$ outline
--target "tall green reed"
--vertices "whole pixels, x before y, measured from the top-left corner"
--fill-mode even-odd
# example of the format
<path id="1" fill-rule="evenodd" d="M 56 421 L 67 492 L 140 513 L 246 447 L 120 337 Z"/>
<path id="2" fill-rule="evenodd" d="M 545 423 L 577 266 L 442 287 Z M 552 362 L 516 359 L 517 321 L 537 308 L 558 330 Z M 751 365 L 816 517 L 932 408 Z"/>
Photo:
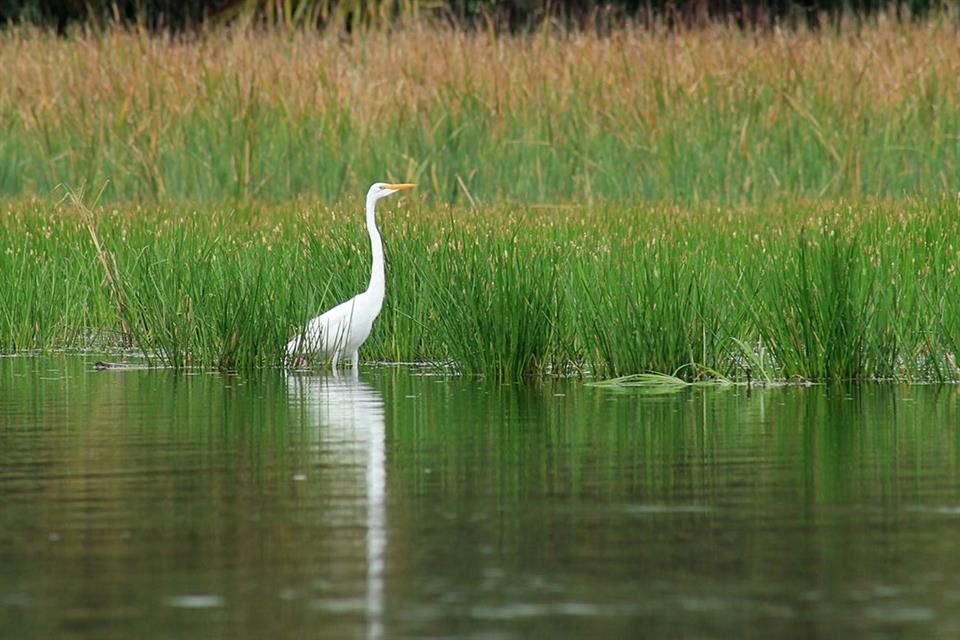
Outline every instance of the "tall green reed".
<path id="1" fill-rule="evenodd" d="M 387 114 L 376 131 L 365 131 L 366 125 L 348 112 L 294 115 L 267 105 L 245 106 L 235 100 L 217 109 L 198 108 L 186 116 L 171 116 L 154 141 L 123 124 L 94 123 L 95 137 L 90 136 L 88 123 L 62 122 L 50 134 L 49 147 L 19 123 L 13 126 L 5 146 L 17 149 L 0 157 L 0 193 L 10 196 L 51 194 L 58 183 L 112 183 L 104 195 L 111 201 L 175 199 L 215 201 L 251 197 L 280 202 L 310 193 L 332 202 L 359 192 L 389 167 L 418 181 L 432 198 L 442 202 L 467 202 L 466 192 L 483 201 L 566 202 L 639 199 L 692 204 L 708 201 L 727 203 L 781 201 L 789 197 L 832 197 L 930 195 L 955 187 L 950 167 L 960 167 L 960 157 L 947 132 L 960 127 L 960 117 L 950 104 L 907 119 L 895 112 L 865 114 L 855 122 L 842 117 L 832 119 L 837 147 L 857 146 L 857 159 L 834 157 L 800 114 L 782 113 L 770 129 L 739 139 L 730 131 L 749 132 L 757 106 L 745 100 L 727 112 L 710 103 L 677 113 L 657 113 L 663 124 L 654 130 L 631 130 L 632 123 L 589 112 L 588 96 L 580 106 L 546 116 L 510 115 L 505 123 L 490 121 L 485 104 L 468 105 L 451 114 L 443 104 L 431 106 L 423 124 Z M 856 139 L 847 138 L 844 130 L 856 131 Z"/>
<path id="2" fill-rule="evenodd" d="M 659 372 L 674 373 L 688 379 L 696 377 L 708 369 L 714 374 L 723 369 L 732 347 L 731 339 L 737 335 L 736 308 L 730 304 L 730 291 L 725 277 L 702 248 L 686 247 L 682 250 L 674 243 L 653 240 L 619 252 L 607 251 L 602 262 L 595 255 L 581 259 L 577 268 L 581 298 L 577 318 L 584 351 L 583 359 L 595 367 L 595 373 L 602 376 L 615 376 L 640 372 Z"/>
<path id="3" fill-rule="evenodd" d="M 863 206 L 811 204 L 756 209 L 595 207 L 527 208 L 509 205 L 470 208 L 426 206 L 412 198 L 385 205 L 379 213 L 388 264 L 387 296 L 383 311 L 361 353 L 364 361 L 427 361 L 500 378 L 585 372 L 598 376 L 653 372 L 732 378 L 830 380 L 888 378 L 956 380 L 958 293 L 957 203 L 953 199 L 879 202 Z M 7 206 L 0 224 L 0 274 L 17 285 L 0 290 L 0 347 L 5 351 L 124 346 L 128 337 L 153 360 L 172 365 L 247 369 L 281 365 L 285 341 L 309 318 L 364 289 L 370 274 L 369 243 L 358 204 L 331 208 L 304 201 L 274 206 L 240 202 L 219 208 L 134 206 L 91 211 L 101 249 L 94 248 L 87 219 L 68 206 L 35 202 Z"/>
<path id="4" fill-rule="evenodd" d="M 801 230 L 795 247 L 772 264 L 763 278 L 765 285 L 760 291 L 762 306 L 758 305 L 756 321 L 760 333 L 785 372 L 807 379 L 851 379 L 867 375 L 865 363 L 869 324 L 867 309 L 873 305 L 876 288 L 874 274 L 866 271 L 858 257 L 859 248 L 856 238 L 844 238 L 829 232 L 811 239 L 808 231 Z"/>
<path id="5" fill-rule="evenodd" d="M 442 351 L 433 351 L 431 357 L 450 361 L 463 373 L 487 373 L 499 378 L 516 378 L 555 372 L 565 363 L 560 349 L 559 320 L 566 292 L 560 285 L 561 254 L 540 242 L 522 241 L 516 234 L 479 238 L 472 233 L 455 230 L 422 258 L 417 266 L 417 276 L 423 283 L 422 291 L 429 309 L 427 321 L 442 337 Z"/>
<path id="6" fill-rule="evenodd" d="M 40 221 L 8 209 L 3 215 L 4 220 L 0 250 L 0 271 L 6 284 L 0 288 L 0 349 L 5 352 L 44 349 L 69 345 L 81 348 L 101 343 L 110 337 L 104 333 L 111 324 L 112 310 L 100 287 L 102 276 L 91 248 L 81 233 L 82 228 L 70 219 L 52 219 L 44 213 L 39 213 Z"/>

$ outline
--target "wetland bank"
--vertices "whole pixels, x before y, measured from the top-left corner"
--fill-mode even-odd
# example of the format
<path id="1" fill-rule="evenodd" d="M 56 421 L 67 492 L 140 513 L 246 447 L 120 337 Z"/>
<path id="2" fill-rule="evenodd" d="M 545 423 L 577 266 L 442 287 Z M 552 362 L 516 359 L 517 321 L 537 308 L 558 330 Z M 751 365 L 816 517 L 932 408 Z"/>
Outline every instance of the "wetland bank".
<path id="1" fill-rule="evenodd" d="M 7 353 L 134 345 L 159 364 L 235 369 L 277 366 L 284 341 L 307 318 L 362 289 L 369 266 L 360 195 L 374 179 L 417 181 L 416 197 L 386 206 L 380 216 L 389 267 L 386 307 L 364 356 L 369 360 L 434 362 L 502 378 L 579 373 L 605 377 L 654 371 L 740 380 L 954 380 L 960 333 L 956 176 L 960 174 L 957 35 L 948 17 L 909 24 L 885 17 L 834 31 L 745 32 L 720 26 L 670 32 L 626 27 L 606 37 L 547 29 L 535 35 L 512 36 L 414 24 L 346 39 L 294 30 L 236 30 L 180 39 L 117 29 L 62 38 L 22 27 L 0 33 L 0 64 L 9 71 L 0 91 L 5 133 L 0 143 L 1 270 L 15 286 L 0 291 L 0 347 Z M 82 194 L 83 208 L 69 203 L 67 193 Z"/>
<path id="2" fill-rule="evenodd" d="M 380 216 L 389 264 L 387 301 L 363 353 L 365 360 L 430 363 L 505 379 L 547 375 L 609 376 L 653 372 L 765 382 L 788 379 L 818 381 L 889 379 L 955 381 L 960 331 L 960 276 L 957 272 L 958 204 L 952 199 L 832 206 L 795 204 L 725 213 L 715 207 L 641 208 L 605 204 L 546 210 L 536 206 L 502 204 L 477 210 L 415 201 L 385 207 Z M 107 205 L 93 215 L 79 215 L 74 207 L 34 203 L 7 206 L 2 269 L 18 286 L 1 290 L 0 337 L 6 351 L 138 347 L 156 364 L 241 369 L 281 366 L 285 342 L 302 320 L 366 288 L 370 251 L 356 207 L 326 208 L 318 204 L 211 206 L 200 210 L 177 205 Z M 94 227 L 102 253 L 90 241 Z"/>

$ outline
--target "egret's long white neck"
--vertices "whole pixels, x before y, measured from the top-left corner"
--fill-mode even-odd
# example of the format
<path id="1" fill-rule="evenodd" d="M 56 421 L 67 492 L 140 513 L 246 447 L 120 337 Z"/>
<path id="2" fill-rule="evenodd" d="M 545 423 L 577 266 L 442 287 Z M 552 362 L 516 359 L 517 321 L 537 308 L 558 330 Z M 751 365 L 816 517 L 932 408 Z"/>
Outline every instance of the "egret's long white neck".
<path id="1" fill-rule="evenodd" d="M 385 292 L 385 275 L 383 246 L 380 234 L 376 225 L 375 213 L 376 199 L 368 196 L 366 204 L 366 222 L 371 244 L 372 257 L 371 276 L 367 293 L 382 302 Z"/>

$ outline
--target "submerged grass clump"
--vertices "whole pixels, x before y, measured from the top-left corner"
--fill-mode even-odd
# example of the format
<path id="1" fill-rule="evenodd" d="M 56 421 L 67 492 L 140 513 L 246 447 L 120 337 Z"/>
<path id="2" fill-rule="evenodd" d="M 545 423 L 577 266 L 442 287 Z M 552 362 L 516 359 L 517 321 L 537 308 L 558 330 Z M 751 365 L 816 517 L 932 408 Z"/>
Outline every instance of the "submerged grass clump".
<path id="1" fill-rule="evenodd" d="M 362 354 L 365 360 L 426 361 L 455 365 L 460 371 L 507 378 L 576 372 L 603 377 L 659 372 L 683 379 L 769 380 L 957 379 L 960 303 L 960 207 L 955 200 L 878 201 L 862 205 L 803 204 L 736 211 L 707 207 L 684 209 L 602 205 L 558 210 L 502 205 L 481 209 L 436 207 L 411 199 L 383 207 L 379 217 L 387 247 L 388 284 L 385 308 Z M 121 305 L 90 239 L 87 220 L 72 207 L 36 201 L 7 206 L 0 227 L 0 270 L 22 286 L 0 289 L 0 349 L 7 351 L 122 345 L 129 339 L 152 358 L 169 365 L 245 368 L 281 365 L 285 341 L 306 318 L 363 289 L 369 273 L 369 250 L 361 216 L 351 208 L 328 208 L 305 202 L 285 207 L 246 204 L 232 209 L 149 206 L 113 207 L 92 212 L 102 248 L 111 257 Z"/>

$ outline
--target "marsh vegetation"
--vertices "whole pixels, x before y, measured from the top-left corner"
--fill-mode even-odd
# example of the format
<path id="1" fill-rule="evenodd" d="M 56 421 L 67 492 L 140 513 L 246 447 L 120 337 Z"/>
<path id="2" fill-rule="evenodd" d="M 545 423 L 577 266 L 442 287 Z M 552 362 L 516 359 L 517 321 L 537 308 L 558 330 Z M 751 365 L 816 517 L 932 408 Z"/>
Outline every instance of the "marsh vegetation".
<path id="1" fill-rule="evenodd" d="M 363 354 L 366 359 L 441 363 L 465 372 L 505 376 L 582 373 L 606 377 L 650 371 L 755 380 L 956 379 L 960 335 L 957 177 L 960 173 L 960 62 L 956 30 L 945 20 L 905 24 L 881 18 L 872 24 L 821 32 L 745 32 L 721 26 L 672 33 L 628 28 L 606 36 L 548 31 L 518 37 L 417 26 L 344 38 L 299 32 L 241 31 L 175 39 L 122 30 L 60 38 L 25 28 L 1 33 L 0 138 L 0 272 L 11 285 L 0 290 L 0 349 L 8 351 L 136 346 L 157 363 L 235 368 L 278 366 L 286 339 L 305 318 L 363 289 L 370 267 L 359 196 L 374 179 L 419 182 L 417 196 L 385 207 L 380 217 L 389 265 L 386 307 Z M 63 197 L 86 189 L 82 207 Z"/>

